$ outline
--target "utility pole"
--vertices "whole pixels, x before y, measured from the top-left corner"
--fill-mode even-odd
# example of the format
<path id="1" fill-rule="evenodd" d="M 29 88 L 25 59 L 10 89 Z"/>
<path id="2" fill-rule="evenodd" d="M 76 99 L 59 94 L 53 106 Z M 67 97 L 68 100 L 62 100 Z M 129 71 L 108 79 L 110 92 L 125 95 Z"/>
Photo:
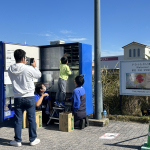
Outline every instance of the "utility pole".
<path id="1" fill-rule="evenodd" d="M 100 120 L 101 118 L 101 113 L 103 110 L 102 93 L 101 75 L 101 62 L 100 57 L 101 59 L 100 44 L 100 0 L 94 0 L 94 81 L 95 85 L 94 89 L 95 95 L 95 119 L 96 119 Z"/>

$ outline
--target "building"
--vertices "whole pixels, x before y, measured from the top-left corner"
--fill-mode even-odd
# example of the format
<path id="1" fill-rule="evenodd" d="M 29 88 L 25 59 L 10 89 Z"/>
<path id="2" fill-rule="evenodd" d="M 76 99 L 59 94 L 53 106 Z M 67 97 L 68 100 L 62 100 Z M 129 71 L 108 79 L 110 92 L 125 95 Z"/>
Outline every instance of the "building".
<path id="1" fill-rule="evenodd" d="M 124 60 L 140 60 L 147 59 L 149 58 L 145 55 L 149 55 L 150 49 L 150 47 L 144 44 L 143 44 L 133 41 L 133 42 L 126 45 L 122 47 L 124 50 Z"/>
<path id="2" fill-rule="evenodd" d="M 117 56 L 113 56 L 101 57 L 101 68 L 109 69 L 113 70 L 111 69 L 119 69 L 119 62 L 122 60 L 139 60 L 148 59 L 147 54 L 149 57 L 150 53 L 150 47 L 144 44 L 142 44 L 134 41 L 122 47 L 124 50 L 124 55 Z M 94 73 L 94 63 L 92 63 L 92 73 Z"/>
<path id="3" fill-rule="evenodd" d="M 119 69 L 119 62 L 122 60 L 124 60 L 124 56 L 122 55 L 118 56 L 115 56 L 101 57 L 101 68 L 112 69 Z"/>
<path id="4" fill-rule="evenodd" d="M 113 56 L 101 57 L 101 68 L 106 69 L 112 69 L 110 70 L 115 69 L 119 69 L 119 64 L 121 60 L 124 60 L 124 55 L 119 55 L 121 56 Z M 94 61 L 92 64 L 92 75 L 94 72 Z"/>

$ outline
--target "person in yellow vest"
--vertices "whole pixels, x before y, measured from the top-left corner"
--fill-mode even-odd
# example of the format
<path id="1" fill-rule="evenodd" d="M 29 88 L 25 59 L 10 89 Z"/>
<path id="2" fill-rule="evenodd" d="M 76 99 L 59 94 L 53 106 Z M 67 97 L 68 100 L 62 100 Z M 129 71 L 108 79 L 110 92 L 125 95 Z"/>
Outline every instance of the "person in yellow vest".
<path id="1" fill-rule="evenodd" d="M 56 94 L 56 101 L 54 103 L 55 106 L 60 107 L 65 107 L 64 103 L 66 95 L 66 85 L 68 77 L 68 76 L 72 74 L 72 73 L 68 65 L 67 66 L 68 62 L 67 54 L 65 53 L 61 59 L 60 62 L 60 73 L 58 81 L 58 90 Z M 59 98 L 60 95 L 60 100 Z"/>

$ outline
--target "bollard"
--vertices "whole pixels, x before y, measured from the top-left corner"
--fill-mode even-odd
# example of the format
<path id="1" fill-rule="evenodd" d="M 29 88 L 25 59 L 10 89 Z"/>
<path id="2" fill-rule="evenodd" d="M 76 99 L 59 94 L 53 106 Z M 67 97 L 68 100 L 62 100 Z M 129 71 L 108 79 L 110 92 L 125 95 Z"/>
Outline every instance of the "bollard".
<path id="1" fill-rule="evenodd" d="M 150 115 L 149 117 L 149 124 L 148 137 L 148 141 L 144 143 L 144 144 L 141 148 L 141 150 L 150 150 Z"/>

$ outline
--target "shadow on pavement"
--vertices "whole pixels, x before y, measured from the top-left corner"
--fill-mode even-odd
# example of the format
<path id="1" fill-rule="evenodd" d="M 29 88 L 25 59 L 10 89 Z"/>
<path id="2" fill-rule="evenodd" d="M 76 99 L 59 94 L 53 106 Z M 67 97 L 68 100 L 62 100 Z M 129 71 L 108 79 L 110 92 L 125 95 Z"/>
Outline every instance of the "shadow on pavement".
<path id="1" fill-rule="evenodd" d="M 10 141 L 11 140 L 0 138 L 0 145 L 6 146 L 10 146 L 10 143 L 9 145 Z"/>
<path id="2" fill-rule="evenodd" d="M 113 144 L 118 144 L 124 142 L 125 142 L 139 138 L 147 136 L 147 134 L 137 137 L 126 140 L 115 143 Z"/>
<path id="3" fill-rule="evenodd" d="M 131 145 L 123 145 L 119 143 L 127 142 L 138 138 L 139 138 L 147 136 L 147 134 L 137 137 L 126 140 L 122 141 L 112 144 L 104 144 L 107 145 L 113 146 L 124 147 L 134 149 L 141 149 L 141 146 Z M 143 144 L 144 144 L 144 143 L 143 142 Z"/>
<path id="4" fill-rule="evenodd" d="M 7 127 L 14 128 L 14 119 L 16 118 L 12 117 L 14 118 L 7 119 L 0 123 L 0 128 L 3 127 Z"/>
<path id="5" fill-rule="evenodd" d="M 47 129 L 48 130 L 52 130 L 59 131 L 59 124 L 57 123 L 45 125 L 47 124 L 43 123 L 43 128 Z"/>
<path id="6" fill-rule="evenodd" d="M 127 148 L 139 150 L 141 149 L 141 146 L 130 145 L 126 145 L 116 144 L 104 144 L 106 145 L 118 147 Z M 112 149 L 113 149 L 113 148 L 112 147 Z M 114 147 L 114 149 L 115 149 L 115 148 Z"/>
<path id="7" fill-rule="evenodd" d="M 54 122 L 56 123 L 52 124 L 45 125 L 47 124 L 45 123 L 43 123 L 43 127 L 48 130 L 51 130 L 60 131 L 59 128 L 59 123 Z M 74 129 L 76 130 L 80 130 L 80 129 L 75 127 Z"/>
<path id="8" fill-rule="evenodd" d="M 0 138 L 0 145 L 7 146 L 12 146 L 9 144 L 11 140 Z M 28 143 L 22 142 L 22 145 L 29 146 L 30 146 L 30 145 L 29 141 Z"/>

